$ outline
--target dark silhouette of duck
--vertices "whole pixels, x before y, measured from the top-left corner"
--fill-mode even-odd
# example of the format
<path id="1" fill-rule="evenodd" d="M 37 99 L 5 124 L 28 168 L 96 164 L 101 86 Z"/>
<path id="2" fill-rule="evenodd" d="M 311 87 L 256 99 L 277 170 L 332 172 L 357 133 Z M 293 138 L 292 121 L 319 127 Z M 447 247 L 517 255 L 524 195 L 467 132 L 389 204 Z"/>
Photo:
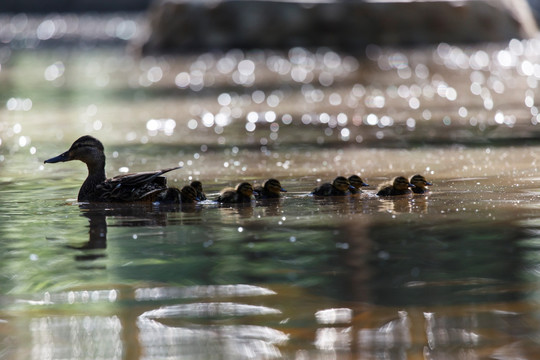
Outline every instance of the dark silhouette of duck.
<path id="1" fill-rule="evenodd" d="M 412 189 L 413 193 L 418 194 L 423 194 L 429 191 L 430 190 L 426 187 L 432 185 L 432 183 L 427 181 L 424 176 L 418 174 L 413 176 L 412 176 L 409 182 L 415 186 Z"/>
<path id="2" fill-rule="evenodd" d="M 196 180 L 196 181 L 191 182 L 190 186 L 194 188 L 195 189 L 197 193 L 197 197 L 199 201 L 203 201 L 208 199 L 207 198 L 203 190 L 203 187 L 201 181 Z"/>
<path id="3" fill-rule="evenodd" d="M 332 183 L 324 183 L 312 191 L 312 194 L 316 196 L 347 196 L 352 187 L 350 184 L 348 179 L 342 176 L 339 176 L 334 179 Z"/>
<path id="4" fill-rule="evenodd" d="M 250 183 L 246 182 L 241 182 L 243 183 L 238 184 L 235 189 L 231 188 L 226 188 L 222 190 L 218 198 L 217 197 L 217 202 L 225 204 L 246 203 L 251 203 L 253 196 L 253 187 Z"/>
<path id="5" fill-rule="evenodd" d="M 410 188 L 415 186 L 409 182 L 408 179 L 402 176 L 398 176 L 390 183 L 384 183 L 379 186 L 377 194 L 379 196 L 393 196 L 410 194 L 411 192 Z"/>
<path id="6" fill-rule="evenodd" d="M 277 179 L 272 178 L 265 181 L 264 185 L 255 187 L 254 192 L 255 198 L 258 200 L 273 199 L 277 199 L 281 197 L 281 193 L 288 191 L 283 188 L 281 184 Z"/>
<path id="7" fill-rule="evenodd" d="M 194 204 L 200 201 L 197 190 L 192 186 L 190 185 L 185 185 L 180 191 L 181 204 Z"/>
<path id="8" fill-rule="evenodd" d="M 165 203 L 180 203 L 180 189 L 167 187 L 167 181 L 163 174 L 181 168 L 173 167 L 157 171 L 126 174 L 107 179 L 105 172 L 105 157 L 103 144 L 97 138 L 87 135 L 76 140 L 67 151 L 55 157 L 45 160 L 45 163 L 54 163 L 79 160 L 85 163 L 88 169 L 88 174 L 79 191 L 77 198 L 79 202 L 150 202 L 159 201 Z"/>
<path id="9" fill-rule="evenodd" d="M 357 194 L 362 192 L 361 187 L 365 187 L 370 185 L 366 183 L 362 180 L 362 178 L 357 175 L 351 175 L 348 179 L 349 182 L 351 186 L 350 190 L 351 194 Z"/>

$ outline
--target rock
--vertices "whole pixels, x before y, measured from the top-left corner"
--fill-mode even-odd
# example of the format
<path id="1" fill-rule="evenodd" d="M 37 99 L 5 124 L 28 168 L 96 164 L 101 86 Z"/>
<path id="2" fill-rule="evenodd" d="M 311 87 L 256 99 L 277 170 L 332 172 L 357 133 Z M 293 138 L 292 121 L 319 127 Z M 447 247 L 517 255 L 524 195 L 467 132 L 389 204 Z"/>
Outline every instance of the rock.
<path id="1" fill-rule="evenodd" d="M 457 43 L 469 43 L 507 41 L 512 38 L 525 38 L 535 36 L 538 29 L 526 0 L 400 1 L 373 1 L 349 0 L 335 1 L 299 0 L 295 1 L 281 0 L 158 0 L 149 9 L 150 35 L 142 47 L 144 53 L 167 52 L 185 52 L 234 48 L 288 48 L 296 46 L 319 47 L 323 46 L 350 51 L 362 50 L 367 44 L 396 45 L 416 45 L 442 42 Z"/>

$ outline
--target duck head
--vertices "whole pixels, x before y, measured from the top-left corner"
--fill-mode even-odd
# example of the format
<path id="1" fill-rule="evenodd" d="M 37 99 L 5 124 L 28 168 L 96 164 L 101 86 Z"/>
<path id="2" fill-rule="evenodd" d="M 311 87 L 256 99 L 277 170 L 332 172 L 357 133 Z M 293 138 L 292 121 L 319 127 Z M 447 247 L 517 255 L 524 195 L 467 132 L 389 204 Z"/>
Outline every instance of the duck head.
<path id="1" fill-rule="evenodd" d="M 341 191 L 345 192 L 348 190 L 352 187 L 350 184 L 348 179 L 342 176 L 339 176 L 335 178 L 332 184 L 335 188 Z"/>
<path id="2" fill-rule="evenodd" d="M 104 167 L 105 161 L 104 148 L 102 142 L 91 136 L 87 135 L 81 137 L 75 141 L 67 151 L 55 157 L 45 160 L 44 163 L 53 163 L 64 162 L 74 160 L 79 160 L 87 164 L 89 168 L 96 167 Z"/>
<path id="3" fill-rule="evenodd" d="M 432 183 L 427 181 L 424 176 L 418 174 L 411 177 L 410 182 L 412 184 L 416 187 L 420 188 L 424 190 L 426 189 L 426 186 L 430 186 L 433 184 Z"/>
<path id="4" fill-rule="evenodd" d="M 393 187 L 397 190 L 405 190 L 410 187 L 414 187 L 416 185 L 411 184 L 408 179 L 402 176 L 399 176 L 395 178 L 393 182 Z"/>
<path id="5" fill-rule="evenodd" d="M 182 201 L 184 203 L 195 203 L 199 200 L 197 196 L 197 191 L 193 186 L 187 185 L 180 190 Z"/>
<path id="6" fill-rule="evenodd" d="M 250 183 L 246 182 L 245 182 L 238 184 L 236 188 L 237 193 L 247 197 L 252 197 L 253 193 L 253 187 Z"/>
<path id="7" fill-rule="evenodd" d="M 360 189 L 361 187 L 370 186 L 362 180 L 358 175 L 353 175 L 348 178 L 350 185 L 357 189 Z"/>
<path id="8" fill-rule="evenodd" d="M 190 186 L 194 188 L 197 192 L 203 192 L 203 187 L 201 181 L 196 180 L 196 181 L 191 182 Z"/>
<path id="9" fill-rule="evenodd" d="M 288 192 L 281 185 L 279 181 L 277 179 L 271 178 L 265 182 L 263 187 L 269 192 L 271 193 L 278 194 L 282 192 Z"/>

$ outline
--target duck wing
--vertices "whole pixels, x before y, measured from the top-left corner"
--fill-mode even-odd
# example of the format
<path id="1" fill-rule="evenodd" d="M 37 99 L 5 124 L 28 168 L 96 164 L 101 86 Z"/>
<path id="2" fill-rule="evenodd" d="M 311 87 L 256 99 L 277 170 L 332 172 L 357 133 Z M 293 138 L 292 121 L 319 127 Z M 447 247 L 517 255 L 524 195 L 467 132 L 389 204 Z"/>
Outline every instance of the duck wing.
<path id="1" fill-rule="evenodd" d="M 98 186 L 100 195 L 101 201 L 119 202 L 149 200 L 153 200 L 160 192 L 167 190 L 167 183 L 166 178 L 162 175 L 173 170 L 179 169 L 181 167 L 174 167 L 157 171 L 136 173 L 120 175 L 106 180 Z"/>
<path id="2" fill-rule="evenodd" d="M 180 168 L 182 167 L 173 167 L 156 171 L 135 173 L 119 175 L 107 180 L 111 182 L 111 183 L 120 184 L 123 186 L 134 186 L 146 183 L 152 182 L 156 179 L 161 178 L 165 180 L 162 186 L 166 186 L 166 181 L 165 177 L 160 176 L 166 173 Z M 158 181 L 163 181 L 162 179 Z"/>

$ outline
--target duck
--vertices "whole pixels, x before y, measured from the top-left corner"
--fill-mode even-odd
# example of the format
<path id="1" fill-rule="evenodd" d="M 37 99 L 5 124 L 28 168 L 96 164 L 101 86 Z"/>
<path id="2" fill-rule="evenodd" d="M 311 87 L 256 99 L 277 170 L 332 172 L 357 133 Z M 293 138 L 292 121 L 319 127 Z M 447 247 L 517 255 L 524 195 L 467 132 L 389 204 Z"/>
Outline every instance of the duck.
<path id="1" fill-rule="evenodd" d="M 366 183 L 365 183 L 360 176 L 356 175 L 352 175 L 348 178 L 349 184 L 350 182 L 351 187 L 349 190 L 351 194 L 357 194 L 362 192 L 361 187 L 365 187 L 370 185 Z"/>
<path id="2" fill-rule="evenodd" d="M 318 187 L 313 190 L 311 194 L 317 196 L 344 196 L 348 195 L 348 191 L 353 187 L 350 184 L 348 179 L 343 176 L 339 176 L 334 179 L 332 183 L 324 183 Z"/>
<path id="3" fill-rule="evenodd" d="M 112 178 L 106 178 L 105 167 L 106 160 L 103 143 L 88 134 L 77 139 L 68 150 L 59 155 L 43 161 L 47 164 L 79 160 L 86 164 L 88 169 L 88 174 L 79 191 L 77 198 L 78 202 L 118 202 L 122 203 L 137 202 L 149 202 L 160 201 L 166 203 L 180 203 L 180 190 L 167 186 L 167 180 L 163 175 L 171 171 L 181 168 L 180 166 L 153 171 L 118 175 Z"/>
<path id="4" fill-rule="evenodd" d="M 198 196 L 198 192 L 194 187 L 190 185 L 185 185 L 180 191 L 181 204 L 194 204 L 201 200 Z"/>
<path id="5" fill-rule="evenodd" d="M 231 188 L 226 188 L 221 191 L 219 196 L 216 201 L 219 203 L 225 204 L 246 203 L 250 203 L 252 199 L 253 195 L 253 187 L 250 183 L 246 182 L 241 182 L 243 183 L 238 184 L 235 189 Z"/>
<path id="6" fill-rule="evenodd" d="M 258 200 L 273 199 L 277 199 L 281 197 L 281 192 L 288 192 L 281 185 L 281 183 L 276 179 L 272 178 L 265 181 L 264 185 L 255 187 L 254 192 L 255 198 Z"/>
<path id="7" fill-rule="evenodd" d="M 196 181 L 191 182 L 190 186 L 194 188 L 195 189 L 197 193 L 197 197 L 199 201 L 203 201 L 207 200 L 207 198 L 203 190 L 203 187 L 201 181 L 196 180 Z"/>
<path id="8" fill-rule="evenodd" d="M 415 175 L 410 178 L 410 183 L 414 185 L 414 187 L 412 187 L 412 192 L 416 194 L 423 194 L 429 191 L 429 189 L 425 186 L 431 186 L 432 184 L 433 183 L 427 181 L 425 177 L 419 174 Z"/>
<path id="9" fill-rule="evenodd" d="M 408 179 L 402 176 L 397 176 L 399 177 L 394 178 L 391 183 L 384 183 L 379 186 L 377 193 L 378 196 L 393 196 L 410 194 L 412 190 L 408 189 L 414 187 L 414 185 L 410 183 Z"/>

